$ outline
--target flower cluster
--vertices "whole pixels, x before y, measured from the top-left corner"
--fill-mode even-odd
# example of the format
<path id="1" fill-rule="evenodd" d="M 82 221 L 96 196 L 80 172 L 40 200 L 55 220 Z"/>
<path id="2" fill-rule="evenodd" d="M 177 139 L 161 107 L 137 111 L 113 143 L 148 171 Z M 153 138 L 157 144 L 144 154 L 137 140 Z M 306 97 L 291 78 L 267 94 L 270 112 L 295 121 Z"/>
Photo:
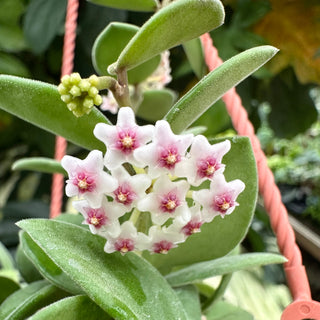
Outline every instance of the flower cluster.
<path id="1" fill-rule="evenodd" d="M 100 105 L 102 102 L 102 98 L 99 94 L 98 85 L 99 81 L 98 77 L 94 75 L 87 79 L 82 79 L 79 73 L 73 73 L 70 75 L 66 75 L 62 77 L 60 85 L 58 86 L 58 90 L 61 96 L 62 101 L 66 103 L 69 110 L 73 112 L 75 116 L 79 117 L 90 112 L 94 105 Z"/>
<path id="2" fill-rule="evenodd" d="M 78 196 L 82 200 L 75 201 L 74 206 L 84 217 L 92 233 L 101 235 L 107 239 L 105 251 L 109 253 L 116 251 L 123 253 L 134 250 L 148 250 L 153 253 L 166 253 L 193 233 L 200 232 L 200 228 L 203 223 L 211 222 L 218 214 L 222 217 L 231 213 L 238 204 L 235 199 L 244 189 L 244 183 L 238 179 L 227 183 L 223 174 L 225 166 L 221 161 L 230 148 L 229 140 L 212 145 L 201 135 L 195 137 L 191 134 L 175 135 L 167 122 L 163 120 L 157 121 L 155 125 L 137 126 L 132 108 L 124 107 L 119 110 L 117 123 L 115 126 L 102 123 L 97 124 L 93 134 L 107 146 L 106 155 L 96 150 L 91 151 L 85 160 L 65 155 L 61 163 L 69 175 L 66 187 L 66 193 L 69 197 Z M 210 180 L 210 188 L 193 190 L 206 180 Z M 143 233 L 138 223 L 142 219 L 145 223 Z M 132 169 L 127 171 L 128 166 Z"/>

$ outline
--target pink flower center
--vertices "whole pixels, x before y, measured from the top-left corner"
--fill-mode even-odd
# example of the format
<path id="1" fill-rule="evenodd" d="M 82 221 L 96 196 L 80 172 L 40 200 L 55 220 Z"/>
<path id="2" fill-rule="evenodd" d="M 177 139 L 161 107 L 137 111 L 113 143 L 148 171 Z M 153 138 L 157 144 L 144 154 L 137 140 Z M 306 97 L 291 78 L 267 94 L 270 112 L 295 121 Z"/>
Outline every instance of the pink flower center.
<path id="1" fill-rule="evenodd" d="M 118 133 L 118 139 L 116 143 L 116 148 L 127 154 L 130 153 L 139 146 L 139 144 L 136 138 L 136 132 L 133 130 L 127 129 L 129 130 L 120 130 Z"/>
<path id="2" fill-rule="evenodd" d="M 199 233 L 200 232 L 200 228 L 203 223 L 199 221 L 191 221 L 183 227 L 181 231 L 186 235 L 189 236 L 195 233 Z"/>
<path id="3" fill-rule="evenodd" d="M 174 168 L 176 163 L 180 162 L 181 158 L 181 157 L 178 152 L 177 148 L 173 146 L 174 147 L 170 147 L 161 151 L 159 158 L 159 163 L 161 167 L 164 167 L 170 169 Z"/>
<path id="4" fill-rule="evenodd" d="M 125 205 L 130 205 L 136 198 L 137 197 L 135 192 L 131 189 L 129 185 L 125 184 L 123 185 L 118 187 L 114 192 L 115 196 L 115 200 L 119 203 L 121 203 Z"/>
<path id="5" fill-rule="evenodd" d="M 206 159 L 202 159 L 198 161 L 197 166 L 198 167 L 197 171 L 198 175 L 202 178 L 206 177 L 208 178 L 212 178 L 216 170 L 217 170 L 221 167 L 220 163 L 217 162 L 215 158 L 211 157 L 207 157 Z"/>
<path id="6" fill-rule="evenodd" d="M 115 250 L 120 251 L 122 253 L 126 253 L 130 251 L 134 250 L 134 241 L 131 239 L 119 239 L 114 243 Z"/>
<path id="7" fill-rule="evenodd" d="M 213 206 L 214 210 L 218 211 L 223 214 L 226 213 L 227 210 L 235 205 L 235 204 L 230 194 L 224 194 L 215 197 L 214 200 Z"/>
<path id="8" fill-rule="evenodd" d="M 98 229 L 105 225 L 108 219 L 107 218 L 103 209 L 102 208 L 96 209 L 89 208 L 85 208 L 85 210 L 88 216 L 86 220 L 87 223 L 92 225 L 96 227 Z"/>
<path id="9" fill-rule="evenodd" d="M 154 244 L 153 245 L 153 252 L 156 253 L 166 254 L 173 246 L 173 243 L 166 240 L 163 240 Z"/>
<path id="10" fill-rule="evenodd" d="M 95 183 L 95 179 L 84 172 L 81 172 L 77 174 L 77 175 L 73 180 L 73 184 L 77 186 L 80 193 L 88 192 L 92 192 L 95 188 L 96 187 Z"/>
<path id="11" fill-rule="evenodd" d="M 181 203 L 176 194 L 172 192 L 170 192 L 161 199 L 160 209 L 164 212 L 168 212 L 171 213 L 175 211 L 176 207 L 178 207 Z"/>

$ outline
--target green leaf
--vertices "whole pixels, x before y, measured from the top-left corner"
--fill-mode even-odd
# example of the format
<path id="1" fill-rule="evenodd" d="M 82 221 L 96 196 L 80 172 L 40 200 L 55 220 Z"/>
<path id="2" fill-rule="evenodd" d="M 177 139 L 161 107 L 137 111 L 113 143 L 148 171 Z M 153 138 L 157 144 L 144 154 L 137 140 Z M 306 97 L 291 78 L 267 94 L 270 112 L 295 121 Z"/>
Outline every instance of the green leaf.
<path id="1" fill-rule="evenodd" d="M 82 294 L 83 292 L 81 288 L 58 266 L 54 263 L 42 249 L 42 248 L 38 246 L 26 232 L 19 232 L 20 239 L 20 243 L 25 254 L 29 258 L 33 264 L 42 275 L 52 283 L 58 287 L 64 290 L 73 294 Z"/>
<path id="2" fill-rule="evenodd" d="M 79 296 L 67 297 L 56 302 L 40 310 L 33 315 L 27 320 L 44 320 L 42 319 L 51 320 L 61 319 L 66 320 L 77 320 L 81 319 L 88 320 L 106 320 L 111 319 L 105 312 L 94 303 L 86 296 L 81 295 Z"/>
<path id="3" fill-rule="evenodd" d="M 196 38 L 191 40 L 184 43 L 183 42 L 183 47 L 192 68 L 197 77 L 200 79 L 205 76 L 207 69 L 207 68 L 204 57 L 204 53 L 202 45 L 200 38 Z"/>
<path id="4" fill-rule="evenodd" d="M 62 298 L 67 296 L 67 294 L 58 288 L 53 286 L 46 281 L 42 280 L 28 285 L 21 289 L 16 291 L 2 303 L 0 310 L 0 320 L 24 320 L 35 312 L 39 309 L 49 304 Z"/>
<path id="5" fill-rule="evenodd" d="M 192 285 L 188 285 L 186 286 L 178 287 L 174 289 L 175 292 L 182 303 L 190 320 L 201 320 L 201 308 L 198 291 L 196 287 Z"/>
<path id="6" fill-rule="evenodd" d="M 228 303 L 222 301 L 218 301 L 220 302 L 215 303 L 213 307 L 210 309 L 208 313 L 206 313 L 206 319 L 209 320 L 254 320 L 254 318 L 251 314 L 244 310 L 238 307 L 232 305 Z"/>
<path id="7" fill-rule="evenodd" d="M 101 75 L 110 75 L 107 69 L 110 64 L 117 60 L 121 52 L 130 40 L 137 32 L 140 29 L 136 26 L 128 23 L 112 22 L 101 32 L 95 41 L 92 51 L 92 59 L 95 70 Z M 161 59 L 160 54 L 154 57 L 128 72 L 128 79 L 129 83 L 134 84 L 141 82 L 155 71 L 159 64 Z"/>
<path id="8" fill-rule="evenodd" d="M 12 166 L 12 170 L 16 171 L 17 170 L 28 170 L 46 173 L 60 173 L 66 175 L 67 175 L 65 170 L 62 167 L 59 161 L 53 159 L 41 157 L 31 157 L 33 158 L 28 158 L 20 159 L 14 162 Z"/>
<path id="9" fill-rule="evenodd" d="M 283 263 L 288 260 L 282 256 L 277 254 L 267 253 L 249 253 L 245 254 L 228 256 L 217 259 L 211 261 L 207 261 L 194 264 L 179 270 L 171 273 L 166 276 L 167 281 L 173 286 L 179 286 L 188 284 L 196 281 L 201 280 L 219 275 L 223 275 L 237 271 L 263 265 L 277 263 Z"/>
<path id="10" fill-rule="evenodd" d="M 222 24 L 224 19 L 224 10 L 220 1 L 216 0 L 179 0 L 171 3 L 160 10 L 151 17 L 139 30 L 122 52 L 117 62 L 112 66 L 116 72 L 124 68 L 128 70 L 138 65 L 167 49 L 171 48 L 201 35 L 202 34 L 215 28 Z"/>
<path id="11" fill-rule="evenodd" d="M 171 267 L 191 264 L 197 262 L 212 260 L 225 255 L 238 245 L 246 235 L 249 226 L 254 212 L 258 190 L 257 179 L 256 164 L 249 139 L 245 137 L 235 137 L 230 140 L 231 144 L 231 149 L 223 158 L 223 163 L 226 165 L 224 173 L 227 181 L 238 179 L 242 180 L 245 184 L 245 190 L 241 193 L 237 199 L 239 205 L 232 214 L 227 216 L 223 219 L 219 216 L 210 223 L 203 224 L 201 228 L 201 232 L 190 236 L 186 241 L 170 251 L 165 255 L 151 255 L 146 252 L 144 255 L 152 264 L 164 271 L 170 270 Z"/>
<path id="12" fill-rule="evenodd" d="M 0 276 L 0 289 L 1 287 L 0 294 L 0 304 L 9 296 L 20 288 L 19 284 L 14 281 L 10 278 L 4 277 L 5 276 Z"/>
<path id="13" fill-rule="evenodd" d="M 61 100 L 58 92 L 56 86 L 41 82 L 12 76 L 0 75 L 0 107 L 6 111 L 15 115 L 20 118 L 57 135 L 63 136 L 68 140 L 85 148 L 90 149 L 94 149 L 105 150 L 105 146 L 97 139 L 93 136 L 93 129 L 98 122 L 111 123 L 95 107 L 90 114 L 77 118 L 68 110 L 66 105 Z"/>
<path id="14" fill-rule="evenodd" d="M 228 60 L 201 80 L 186 94 L 176 103 L 168 113 L 165 118 L 171 125 L 172 130 L 177 133 L 181 132 L 189 126 L 215 102 L 226 92 L 247 77 L 274 56 L 278 50 L 271 46 L 262 46 L 247 50 L 239 54 Z"/>
<path id="15" fill-rule="evenodd" d="M 2 243 L 1 241 L 0 243 L 0 264 L 1 268 L 6 269 L 14 269 L 14 262 L 12 257 L 10 253 Z"/>
<path id="16" fill-rule="evenodd" d="M 19 26 L 12 26 L 2 25 L 0 29 L 0 49 L 3 50 L 13 52 L 19 51 L 25 49 L 27 46 L 23 36 L 23 32 Z"/>
<path id="17" fill-rule="evenodd" d="M 137 116 L 149 121 L 156 121 L 162 119 L 171 107 L 176 99 L 176 94 L 172 90 L 168 89 L 164 89 L 160 90 L 148 90 L 143 93 L 143 99 L 137 111 Z"/>
<path id="18" fill-rule="evenodd" d="M 24 32 L 25 36 L 32 48 L 35 53 L 40 53 L 46 50 L 54 38 L 63 27 L 66 9 L 67 1 L 63 0 L 55 1 L 57 0 L 31 0 L 30 4 L 28 5 L 24 20 Z"/>
<path id="19" fill-rule="evenodd" d="M 0 74 L 8 74 L 17 76 L 28 77 L 30 76 L 30 73 L 28 69 L 22 61 L 12 55 L 6 53 L 0 52 Z"/>
<path id="20" fill-rule="evenodd" d="M 16 254 L 16 261 L 18 269 L 21 275 L 26 282 L 29 283 L 43 279 L 42 275 L 38 271 L 30 260 L 26 255 L 23 250 L 21 246 L 21 244 L 19 244 Z"/>
<path id="21" fill-rule="evenodd" d="M 155 11 L 157 7 L 157 0 L 133 0 L 135 1 L 129 0 L 87 0 L 90 2 L 100 5 L 121 9 L 125 9 L 135 11 Z"/>
<path id="22" fill-rule="evenodd" d="M 134 253 L 129 253 L 124 256 L 118 253 L 107 254 L 102 250 L 106 240 L 80 227 L 59 221 L 30 219 L 21 221 L 17 224 L 26 231 L 35 243 L 43 249 L 50 259 L 78 284 L 89 297 L 104 310 L 113 317 L 119 319 L 186 319 L 185 312 L 179 300 L 172 289 L 158 271 Z"/>

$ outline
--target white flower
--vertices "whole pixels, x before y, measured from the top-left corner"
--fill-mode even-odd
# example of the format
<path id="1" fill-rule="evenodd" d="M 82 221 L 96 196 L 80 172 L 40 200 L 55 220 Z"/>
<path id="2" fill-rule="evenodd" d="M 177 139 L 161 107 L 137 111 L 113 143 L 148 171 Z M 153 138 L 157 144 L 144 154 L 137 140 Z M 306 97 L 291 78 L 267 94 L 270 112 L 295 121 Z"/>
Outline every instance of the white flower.
<path id="1" fill-rule="evenodd" d="M 208 141 L 204 136 L 200 135 L 195 137 L 190 150 L 189 156 L 186 161 L 177 164 L 176 172 L 175 172 L 177 176 L 182 176 L 187 177 L 189 183 L 195 186 L 199 186 L 204 180 L 208 179 L 212 180 L 215 175 L 219 173 L 223 173 L 225 165 L 221 163 L 223 157 L 230 149 L 230 141 L 228 140 L 212 145 Z"/>
<path id="2" fill-rule="evenodd" d="M 126 162 L 130 162 L 131 164 L 139 166 L 139 164 L 133 157 L 133 151 L 144 145 L 152 139 L 153 130 L 154 128 L 152 125 L 138 126 L 135 121 L 134 113 L 130 107 L 124 107 L 119 110 L 117 122 L 116 126 L 110 125 L 103 123 L 98 123 L 94 130 L 94 135 L 106 145 L 107 149 L 104 161 L 106 168 L 113 169 Z"/>
<path id="3" fill-rule="evenodd" d="M 130 251 L 137 250 L 143 250 L 147 247 L 150 240 L 146 235 L 142 233 L 137 231 L 135 227 L 131 221 L 127 221 L 122 224 L 118 230 L 117 234 L 107 235 L 107 241 L 104 250 L 107 253 L 111 253 L 117 251 L 119 251 L 122 255 Z"/>
<path id="4" fill-rule="evenodd" d="M 118 188 L 111 194 L 117 204 L 118 203 L 127 212 L 131 210 L 136 205 L 139 200 L 146 196 L 145 190 L 150 187 L 152 180 L 148 175 L 144 174 L 137 174 L 132 176 L 121 166 L 111 171 L 112 176 L 116 178 L 119 184 Z"/>
<path id="5" fill-rule="evenodd" d="M 212 221 L 215 216 L 219 215 L 223 218 L 224 216 L 232 213 L 236 206 L 240 205 L 235 201 L 238 196 L 245 188 L 245 184 L 240 180 L 235 180 L 228 182 L 225 181 L 225 178 L 223 174 L 215 176 L 210 185 L 210 189 L 205 189 L 198 191 L 193 191 L 193 199 L 203 206 L 203 213 L 205 221 L 208 222 Z"/>
<path id="6" fill-rule="evenodd" d="M 105 235 L 107 232 L 112 233 L 114 229 L 119 228 L 119 223 L 118 218 L 123 215 L 123 211 L 116 206 L 114 206 L 112 202 L 108 202 L 106 198 L 103 198 L 101 207 L 97 208 L 92 208 L 86 200 L 73 201 L 73 207 L 81 213 L 85 219 L 83 223 L 88 225 L 92 233 L 95 234 Z"/>
<path id="7" fill-rule="evenodd" d="M 163 173 L 170 173 L 174 176 L 176 164 L 183 160 L 187 150 L 193 140 L 193 134 L 181 135 L 174 135 L 168 122 L 163 120 L 156 121 L 153 142 L 134 151 L 134 157 L 140 162 L 148 167 L 148 174 L 153 178 L 160 176 Z"/>
<path id="8" fill-rule="evenodd" d="M 181 180 L 176 182 L 172 182 L 166 175 L 164 175 L 157 179 L 153 187 L 153 191 L 146 195 L 143 199 L 139 201 L 137 206 L 140 211 L 146 211 L 151 213 L 151 218 L 153 223 L 160 225 L 166 222 L 169 218 L 173 218 L 177 216 L 187 216 L 189 213 L 188 207 L 185 200 L 186 194 L 189 189 L 189 185 L 187 181 Z"/>
<path id="9" fill-rule="evenodd" d="M 76 196 L 85 198 L 93 208 L 98 208 L 101 204 L 102 199 L 105 193 L 113 192 L 117 188 L 118 184 L 115 178 L 114 178 L 107 173 L 103 171 L 103 159 L 102 154 L 99 150 L 94 150 L 89 153 L 87 157 L 83 160 L 70 156 L 64 156 L 61 162 L 62 167 L 68 172 L 69 178 L 66 185 L 66 193 L 68 197 Z"/>
<path id="10" fill-rule="evenodd" d="M 103 95 L 102 98 L 102 104 L 100 105 L 100 109 L 103 111 L 108 111 L 114 114 L 116 114 L 118 110 L 118 104 L 113 95 L 111 91 L 109 90 L 107 95 Z"/>

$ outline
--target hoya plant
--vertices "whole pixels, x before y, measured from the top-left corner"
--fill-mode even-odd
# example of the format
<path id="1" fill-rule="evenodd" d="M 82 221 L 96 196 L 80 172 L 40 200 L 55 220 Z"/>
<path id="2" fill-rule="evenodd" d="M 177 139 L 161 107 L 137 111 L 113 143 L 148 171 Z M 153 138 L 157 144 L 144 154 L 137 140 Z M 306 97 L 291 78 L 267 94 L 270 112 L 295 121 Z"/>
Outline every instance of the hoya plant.
<path id="1" fill-rule="evenodd" d="M 170 1 L 144 0 L 91 0 L 95 4 L 130 10 L 155 12 L 141 27 L 115 21 L 107 25 L 97 38 L 92 48 L 92 61 L 97 73 L 85 79 L 77 72 L 63 76 L 58 86 L 32 80 L 5 75 L 0 75 L 0 107 L 22 119 L 62 137 L 86 150 L 86 156 L 81 159 L 71 154 L 64 156 L 60 162 L 44 158 L 23 159 L 14 165 L 16 169 L 31 169 L 52 173 L 58 172 L 65 175 L 65 192 L 76 213 L 62 213 L 57 219 L 29 219 L 18 222 L 20 229 L 20 243 L 17 253 L 18 274 L 9 255 L 1 248 L 3 270 L 12 270 L 1 275 L 0 319 L 135 319 L 221 319 L 235 313 L 238 319 L 251 319 L 249 314 L 220 300 L 232 272 L 254 266 L 286 261 L 282 256 L 262 253 L 240 254 L 238 248 L 246 234 L 252 218 L 257 198 L 257 175 L 255 161 L 249 140 L 245 137 L 218 138 L 206 137 L 204 128 L 192 126 L 195 121 L 225 93 L 268 61 L 278 50 L 269 46 L 256 47 L 243 52 L 227 61 L 217 69 L 204 76 L 206 70 L 199 36 L 223 24 L 225 10 L 219 0 L 182 0 Z M 171 81 L 169 49 L 182 45 L 199 80 L 195 86 L 177 100 L 178 93 L 165 87 Z M 206 285 L 203 280 L 222 275 L 220 284 L 216 288 Z M 116 121 L 110 121 L 105 115 L 104 110 L 116 114 Z"/>

